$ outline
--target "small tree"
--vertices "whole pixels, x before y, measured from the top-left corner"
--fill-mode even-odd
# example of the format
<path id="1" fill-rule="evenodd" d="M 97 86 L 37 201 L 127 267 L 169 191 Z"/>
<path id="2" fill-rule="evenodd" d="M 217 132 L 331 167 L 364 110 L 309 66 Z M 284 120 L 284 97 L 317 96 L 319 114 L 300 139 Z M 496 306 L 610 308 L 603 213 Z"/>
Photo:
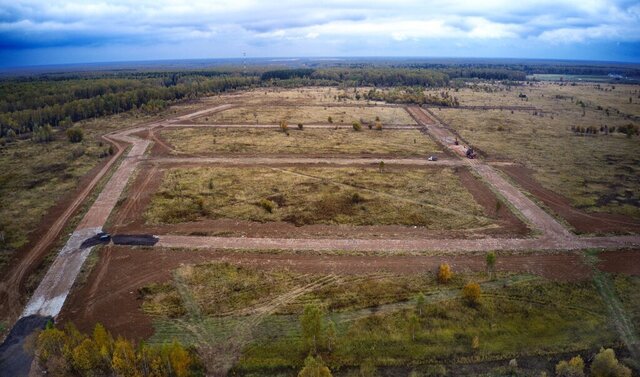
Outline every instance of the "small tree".
<path id="1" fill-rule="evenodd" d="M 32 140 L 38 143 L 47 143 L 53 140 L 53 131 L 52 127 L 48 124 L 47 125 L 40 127 L 35 127 L 32 133 Z"/>
<path id="2" fill-rule="evenodd" d="M 479 336 L 475 335 L 477 336 L 473 336 L 471 343 L 471 348 L 473 352 L 477 352 L 478 351 L 480 347 L 480 343 Z"/>
<path id="3" fill-rule="evenodd" d="M 481 289 L 478 283 L 474 282 L 469 282 L 463 287 L 462 292 L 462 296 L 465 300 L 470 306 L 475 306 L 480 303 Z"/>
<path id="4" fill-rule="evenodd" d="M 326 330 L 326 336 L 325 334 L 327 348 L 330 352 L 334 349 L 333 348 L 337 341 L 337 332 L 335 323 L 333 321 L 329 320 Z"/>
<path id="5" fill-rule="evenodd" d="M 378 165 L 379 165 L 379 171 L 381 174 L 384 170 L 384 161 L 380 161 Z"/>
<path id="6" fill-rule="evenodd" d="M 382 128 L 382 123 L 380 121 L 376 121 L 375 124 L 375 130 L 381 131 L 383 127 Z"/>
<path id="7" fill-rule="evenodd" d="M 319 356 L 315 358 L 309 354 L 305 360 L 303 369 L 299 372 L 298 377 L 331 377 L 332 375 L 328 367 L 324 363 L 321 357 Z"/>
<path id="8" fill-rule="evenodd" d="M 439 267 L 437 277 L 437 279 L 440 283 L 445 284 L 449 282 L 449 281 L 452 277 L 452 272 L 450 267 L 448 263 L 441 263 Z"/>
<path id="9" fill-rule="evenodd" d="M 631 370 L 627 367 L 619 363 L 616 357 L 613 349 L 605 349 L 601 348 L 599 353 L 595 356 L 591 366 L 591 377 L 631 377 Z"/>
<path id="10" fill-rule="evenodd" d="M 279 126 L 282 132 L 286 133 L 288 132 L 288 124 L 286 120 L 282 120 L 281 122 L 280 120 Z"/>
<path id="11" fill-rule="evenodd" d="M 72 127 L 66 130 L 66 134 L 68 139 L 71 143 L 77 143 L 82 141 L 83 139 L 83 132 L 80 128 L 76 127 Z"/>
<path id="12" fill-rule="evenodd" d="M 362 130 L 362 126 L 360 122 L 356 121 L 355 120 L 352 124 L 354 131 L 360 131 Z"/>
<path id="13" fill-rule="evenodd" d="M 333 120 L 331 116 L 328 116 L 327 121 L 328 119 L 328 123 L 333 123 Z"/>
<path id="14" fill-rule="evenodd" d="M 416 297 L 416 311 L 420 317 L 421 316 L 422 316 L 425 310 L 426 306 L 426 299 L 423 293 L 419 293 Z"/>
<path id="15" fill-rule="evenodd" d="M 302 123 L 298 123 L 298 125 L 297 125 L 299 130 L 303 130 L 303 124 Z"/>
<path id="16" fill-rule="evenodd" d="M 486 257 L 486 261 L 487 271 L 491 279 L 495 279 L 495 270 L 496 256 L 495 252 L 492 251 L 487 253 Z"/>
<path id="17" fill-rule="evenodd" d="M 303 337 L 312 348 L 314 355 L 317 351 L 317 343 L 322 334 L 322 313 L 320 308 L 315 305 L 306 305 L 300 318 L 300 325 L 301 323 Z"/>
<path id="18" fill-rule="evenodd" d="M 563 360 L 558 363 L 555 368 L 556 376 L 561 377 L 584 377 L 584 361 L 580 356 L 576 356 L 569 360 L 568 362 Z"/>
<path id="19" fill-rule="evenodd" d="M 409 315 L 408 322 L 409 331 L 412 341 L 415 341 L 417 331 L 419 330 L 420 325 L 419 318 L 414 314 L 412 313 Z"/>

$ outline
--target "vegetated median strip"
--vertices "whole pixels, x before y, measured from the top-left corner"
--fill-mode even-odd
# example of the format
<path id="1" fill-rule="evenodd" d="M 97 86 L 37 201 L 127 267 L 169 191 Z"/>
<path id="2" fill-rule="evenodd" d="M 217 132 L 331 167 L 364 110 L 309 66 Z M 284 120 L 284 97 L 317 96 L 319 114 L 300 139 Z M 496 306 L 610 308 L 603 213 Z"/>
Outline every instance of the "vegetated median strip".
<path id="1" fill-rule="evenodd" d="M 169 123 L 163 126 L 169 128 L 228 128 L 251 129 L 280 129 L 281 125 L 274 124 L 228 123 L 211 123 L 207 124 L 191 123 Z M 302 125 L 306 129 L 351 129 L 354 127 L 350 124 L 317 123 L 311 123 Z M 415 130 L 421 128 L 417 125 L 411 125 L 383 125 L 383 130 Z"/>
<path id="2" fill-rule="evenodd" d="M 374 165 L 377 167 L 381 161 L 386 165 L 417 166 L 465 166 L 463 161 L 451 159 L 439 159 L 436 161 L 429 161 L 425 158 L 395 158 L 391 156 L 388 158 L 360 158 L 356 157 L 352 158 L 342 157 L 311 157 L 307 158 L 303 157 L 152 157 L 146 158 L 146 160 L 165 164 L 204 164 L 227 165 L 342 165 L 346 166 L 353 165 Z"/>

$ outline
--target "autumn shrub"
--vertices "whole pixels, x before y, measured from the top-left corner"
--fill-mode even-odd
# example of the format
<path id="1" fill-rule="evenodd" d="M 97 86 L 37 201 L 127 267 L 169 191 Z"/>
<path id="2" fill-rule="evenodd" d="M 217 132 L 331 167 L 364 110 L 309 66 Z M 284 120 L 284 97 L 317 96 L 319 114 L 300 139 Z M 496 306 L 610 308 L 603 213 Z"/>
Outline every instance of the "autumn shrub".
<path id="1" fill-rule="evenodd" d="M 631 370 L 627 367 L 619 363 L 612 348 L 604 349 L 602 348 L 598 354 L 594 358 L 590 368 L 592 377 L 631 377 Z"/>
<path id="2" fill-rule="evenodd" d="M 272 213 L 276 206 L 276 203 L 268 199 L 266 199 L 262 198 L 258 203 L 259 206 L 265 210 L 270 213 Z"/>
<path id="3" fill-rule="evenodd" d="M 441 263 L 439 267 L 437 277 L 438 282 L 445 284 L 451 280 L 452 276 L 452 272 L 450 267 L 448 263 Z"/>
<path id="4" fill-rule="evenodd" d="M 555 368 L 557 377 L 584 377 L 584 362 L 580 355 L 572 358 L 568 361 L 561 361 L 557 364 Z"/>
<path id="5" fill-rule="evenodd" d="M 465 300 L 470 306 L 475 306 L 480 303 L 481 289 L 478 283 L 473 282 L 469 282 L 463 287 L 462 292 L 462 296 Z"/>

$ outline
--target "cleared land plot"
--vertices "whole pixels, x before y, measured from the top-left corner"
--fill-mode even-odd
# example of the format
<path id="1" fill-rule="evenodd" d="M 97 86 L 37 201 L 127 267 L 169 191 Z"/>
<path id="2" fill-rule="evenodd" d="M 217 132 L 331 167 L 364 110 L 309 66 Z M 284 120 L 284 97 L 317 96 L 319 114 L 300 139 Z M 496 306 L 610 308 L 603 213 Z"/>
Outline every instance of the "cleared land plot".
<path id="1" fill-rule="evenodd" d="M 569 129 L 573 125 L 584 126 L 606 124 L 590 109 L 587 117 L 581 118 L 581 110 L 565 112 L 542 117 L 523 112 L 493 111 L 447 110 L 433 110 L 460 133 L 468 142 L 486 152 L 489 157 L 504 158 L 524 164 L 535 172 L 534 177 L 544 186 L 568 198 L 574 206 L 589 211 L 600 211 L 620 214 L 640 218 L 640 193 L 637 189 L 640 185 L 640 158 L 637 153 L 637 137 L 628 138 L 620 134 L 591 136 L 577 136 Z M 611 126 L 629 123 L 622 119 L 609 119 L 605 122 Z"/>
<path id="2" fill-rule="evenodd" d="M 346 107 L 332 106 L 271 106 L 237 107 L 219 113 L 194 119 L 195 123 L 227 124 L 231 123 L 250 124 L 278 124 L 283 120 L 288 122 L 290 127 L 294 127 L 299 123 L 307 124 L 312 123 L 328 123 L 328 118 L 332 117 L 332 122 L 336 124 L 350 124 L 355 121 L 359 121 L 364 124 L 374 123 L 377 117 L 383 125 L 406 124 L 416 124 L 412 117 L 402 107 L 380 107 L 363 105 L 359 107 L 353 106 Z"/>
<path id="3" fill-rule="evenodd" d="M 605 120 L 603 124 L 607 123 L 606 119 L 610 120 L 616 117 L 626 117 L 626 114 L 640 116 L 640 110 L 639 85 L 619 85 L 587 83 L 578 84 L 544 83 L 531 83 L 531 85 L 512 86 L 484 83 L 468 83 L 466 87 L 448 93 L 457 98 L 462 106 L 517 106 L 536 107 L 545 112 L 575 111 L 577 108 L 580 112 L 572 119 L 583 124 L 587 119 L 582 118 L 580 102 L 584 103 L 586 109 L 593 109 L 600 112 L 601 118 Z M 440 90 L 426 90 L 427 94 L 438 95 Z M 520 98 L 520 94 L 527 96 Z M 586 113 L 585 118 L 590 115 Z M 607 117 L 607 108 L 609 113 Z"/>
<path id="4" fill-rule="evenodd" d="M 164 130 L 159 134 L 180 152 L 195 154 L 338 154 L 387 155 L 402 157 L 413 156 L 424 156 L 442 151 L 430 138 L 424 136 L 417 130 L 365 130 L 358 132 L 346 129 L 305 129 L 301 131 L 296 129 L 289 130 L 289 136 L 280 130 L 270 129 L 230 129 L 177 128 Z"/>
<path id="5" fill-rule="evenodd" d="M 462 185 L 451 168 L 420 170 L 414 169 L 381 171 L 369 168 L 248 168 L 244 169 L 228 168 L 201 167 L 197 168 L 178 168 L 167 171 L 160 188 L 153 198 L 145 214 L 147 222 L 151 224 L 178 223 L 203 219 L 220 219 L 227 218 L 263 222 L 283 221 L 299 225 L 318 224 L 379 225 L 411 225 L 425 227 L 429 229 L 465 229 L 491 226 L 493 221 L 483 215 L 483 209 Z"/>

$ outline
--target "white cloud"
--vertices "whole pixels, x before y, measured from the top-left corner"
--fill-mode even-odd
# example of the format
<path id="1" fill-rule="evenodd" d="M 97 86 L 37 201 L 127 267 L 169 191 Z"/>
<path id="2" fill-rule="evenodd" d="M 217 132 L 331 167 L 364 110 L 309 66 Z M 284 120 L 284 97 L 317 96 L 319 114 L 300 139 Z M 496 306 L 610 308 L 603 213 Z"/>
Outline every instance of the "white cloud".
<path id="1" fill-rule="evenodd" d="M 354 38 L 371 38 L 384 42 L 404 42 L 450 40 L 452 44 L 465 41 L 520 40 L 524 42 L 534 40 L 557 43 L 579 43 L 593 41 L 640 41 L 640 4 L 631 0 L 527 0 L 523 1 L 505 0 L 370 0 L 365 2 L 354 0 L 328 0 L 321 2 L 308 0 L 271 2 L 254 0 L 191 0 L 187 2 L 180 0 L 101 0 L 95 1 L 73 0 L 50 1 L 32 0 L 0 0 L 0 38 L 16 41 L 16 45 L 38 46 L 38 41 L 54 39 L 70 45 L 88 43 L 94 39 L 108 44 L 111 36 L 136 44 L 141 40 L 147 41 L 214 40 L 231 37 L 241 43 L 263 43 L 267 41 L 308 40 L 328 45 L 347 44 Z M 52 33 L 60 33 L 53 39 Z"/>

